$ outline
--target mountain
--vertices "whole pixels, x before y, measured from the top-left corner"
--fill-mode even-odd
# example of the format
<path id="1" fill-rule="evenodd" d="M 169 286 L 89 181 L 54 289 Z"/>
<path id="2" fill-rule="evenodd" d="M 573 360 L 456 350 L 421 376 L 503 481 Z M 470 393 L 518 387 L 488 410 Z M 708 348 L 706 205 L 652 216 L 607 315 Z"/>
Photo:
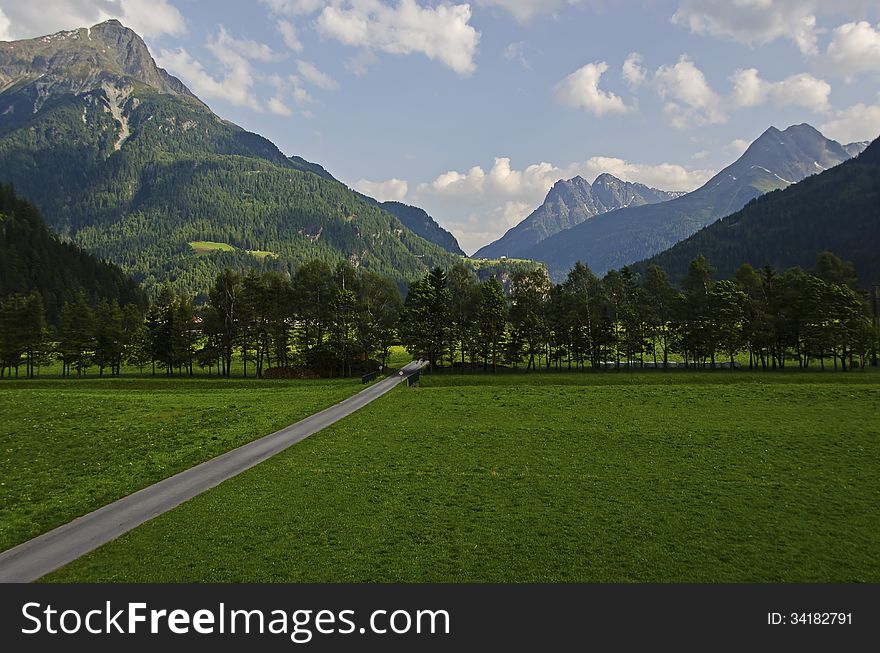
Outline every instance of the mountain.
<path id="1" fill-rule="evenodd" d="M 426 212 L 420 208 L 393 201 L 387 201 L 380 204 L 383 209 L 399 219 L 403 225 L 417 235 L 434 244 L 438 245 L 448 252 L 462 256 L 466 256 L 454 236 L 448 231 L 444 229 Z"/>
<path id="2" fill-rule="evenodd" d="M 602 214 L 548 238 L 525 251 L 522 256 L 546 262 L 552 278 L 559 279 L 580 259 L 598 274 L 647 258 L 668 248 L 718 219 L 738 210 L 751 200 L 769 191 L 784 188 L 813 174 L 821 172 L 851 158 L 848 152 L 838 143 L 827 138 L 806 123 L 781 131 L 772 126 L 752 143 L 742 156 L 695 191 L 663 203 L 624 208 Z"/>
<path id="3" fill-rule="evenodd" d="M 863 284 L 880 283 L 880 140 L 876 140 L 856 158 L 779 191 L 769 193 L 751 202 L 741 210 L 712 224 L 657 256 L 634 266 L 635 271 L 643 271 L 650 263 L 664 268 L 675 282 L 686 276 L 689 262 L 699 255 L 704 255 L 715 268 L 717 277 L 729 278 L 743 262 L 757 268 L 769 265 L 778 271 L 794 266 L 812 268 L 820 251 L 829 251 L 853 264 Z"/>
<path id="4" fill-rule="evenodd" d="M 609 174 L 605 173 L 596 178 L 592 185 L 580 176 L 556 182 L 547 195 L 542 205 L 517 225 L 509 230 L 499 239 L 483 247 L 474 254 L 474 258 L 484 258 L 495 259 L 501 256 L 528 258 L 524 254 L 530 247 L 559 232 L 582 223 L 597 215 L 616 209 L 667 201 L 681 194 L 654 189 L 638 183 L 625 182 Z"/>
<path id="5" fill-rule="evenodd" d="M 14 293 L 27 294 L 35 290 L 41 294 L 49 323 L 56 322 L 64 302 L 74 300 L 78 292 L 83 292 L 94 303 L 101 299 L 116 300 L 122 305 L 134 303 L 144 308 L 146 300 L 143 292 L 134 280 L 127 276 L 116 266 L 101 261 L 72 244 L 62 242 L 48 230 L 38 210 L 30 203 L 17 197 L 12 186 L 0 186 L 0 298 Z"/>
<path id="6" fill-rule="evenodd" d="M 843 146 L 844 148 L 851 157 L 856 157 L 867 148 L 871 141 L 862 141 L 860 142 L 854 142 Z"/>
<path id="7" fill-rule="evenodd" d="M 358 196 L 320 166 L 298 157 L 287 157 L 270 141 L 218 117 L 178 80 L 156 66 L 140 36 L 113 19 L 95 26 L 22 41 L 0 42 L 0 181 L 9 182 L 38 206 L 52 229 L 98 256 L 119 264 L 149 288 L 169 278 L 180 291 L 203 292 L 223 267 L 290 270 L 305 260 L 320 258 L 332 263 L 343 261 L 402 280 L 414 278 L 435 264 L 447 266 L 459 258 L 413 233 L 390 213 Z"/>

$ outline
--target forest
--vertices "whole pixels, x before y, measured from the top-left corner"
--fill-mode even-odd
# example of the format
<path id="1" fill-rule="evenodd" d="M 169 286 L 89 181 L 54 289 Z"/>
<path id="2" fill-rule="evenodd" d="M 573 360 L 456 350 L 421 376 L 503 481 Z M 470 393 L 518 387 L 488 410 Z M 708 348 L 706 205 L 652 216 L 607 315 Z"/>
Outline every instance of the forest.
<path id="1" fill-rule="evenodd" d="M 40 293 L 8 295 L 0 304 L 0 376 L 34 376 L 54 358 L 61 362 L 64 375 L 79 377 L 96 368 L 98 375 L 119 375 L 124 364 L 150 374 L 193 375 L 196 366 L 210 373 L 229 377 L 240 358 L 244 374 L 258 377 L 349 376 L 386 367 L 391 346 L 400 342 L 412 356 L 427 359 L 431 370 L 485 371 L 554 369 L 589 370 L 682 366 L 693 368 L 740 367 L 763 370 L 816 366 L 845 371 L 876 363 L 879 336 L 876 314 L 851 265 L 826 252 L 819 255 L 814 271 L 792 268 L 780 273 L 743 264 L 730 279 L 714 280 L 712 266 L 701 256 L 693 260 L 679 289 L 659 266 L 650 266 L 642 277 L 625 267 L 599 278 L 578 262 L 561 284 L 551 284 L 543 267 L 513 272 L 507 293 L 495 275 L 481 281 L 460 262 L 447 270 L 437 267 L 409 285 L 405 301 L 393 279 L 340 262 L 334 267 L 318 259 L 302 265 L 290 276 L 275 271 L 240 273 L 227 269 L 218 274 L 202 306 L 166 283 L 144 312 L 135 301 L 122 306 L 116 298 L 93 302 L 82 292 L 62 305 L 57 325 L 48 326 Z"/>

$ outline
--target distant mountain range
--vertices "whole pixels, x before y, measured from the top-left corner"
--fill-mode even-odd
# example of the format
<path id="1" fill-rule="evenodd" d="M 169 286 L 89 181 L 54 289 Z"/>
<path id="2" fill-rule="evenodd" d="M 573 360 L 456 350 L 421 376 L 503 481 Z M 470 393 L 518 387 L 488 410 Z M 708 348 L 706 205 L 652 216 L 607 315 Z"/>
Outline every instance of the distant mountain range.
<path id="1" fill-rule="evenodd" d="M 514 258 L 528 258 L 529 249 L 538 243 L 555 234 L 578 225 L 598 215 L 617 209 L 667 201 L 683 194 L 654 189 L 641 184 L 623 181 L 606 172 L 598 176 L 592 185 L 580 176 L 567 180 L 559 180 L 548 193 L 542 205 L 517 225 L 509 230 L 499 239 L 477 251 L 473 257 L 494 259 L 503 256 Z"/>
<path id="2" fill-rule="evenodd" d="M 852 262 L 864 286 L 880 283 L 880 140 L 876 140 L 856 158 L 781 190 L 769 193 L 751 202 L 741 210 L 706 227 L 657 256 L 633 266 L 634 271 L 644 272 L 648 265 L 655 264 L 665 269 L 673 281 L 678 282 L 686 275 L 689 262 L 699 255 L 704 255 L 716 269 L 716 276 L 723 278 L 730 277 L 742 263 L 751 263 L 756 269 L 768 265 L 779 271 L 794 266 L 812 268 L 820 251 L 830 251 L 846 261 Z"/>
<path id="3" fill-rule="evenodd" d="M 603 213 L 549 237 L 520 253 L 521 257 L 545 262 L 553 278 L 559 279 L 580 259 L 598 274 L 647 258 L 664 250 L 718 219 L 738 210 L 751 200 L 769 191 L 782 188 L 847 160 L 863 149 L 865 144 L 851 144 L 845 147 L 827 138 L 806 123 L 789 127 L 783 131 L 771 127 L 752 143 L 741 157 L 696 190 L 665 202 L 622 208 Z"/>
<path id="4" fill-rule="evenodd" d="M 114 19 L 94 26 L 23 41 L 0 42 L 0 181 L 13 183 L 18 193 L 38 205 L 51 228 L 98 256 L 118 263 L 149 288 L 169 278 L 181 291 L 204 292 L 222 267 L 290 270 L 305 259 L 320 258 L 332 263 L 343 261 L 402 280 L 412 279 L 434 265 L 449 266 L 460 257 L 418 235 L 390 212 L 350 190 L 317 164 L 282 154 L 272 142 L 218 117 L 177 79 L 157 67 L 141 37 Z"/>

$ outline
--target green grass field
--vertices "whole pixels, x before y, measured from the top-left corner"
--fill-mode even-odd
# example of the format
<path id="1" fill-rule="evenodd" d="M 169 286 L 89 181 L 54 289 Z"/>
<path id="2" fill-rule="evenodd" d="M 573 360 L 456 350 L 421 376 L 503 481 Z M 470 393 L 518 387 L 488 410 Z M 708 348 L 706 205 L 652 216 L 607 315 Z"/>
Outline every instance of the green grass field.
<path id="1" fill-rule="evenodd" d="M 211 241 L 193 241 L 188 244 L 196 254 L 205 254 L 217 251 L 236 251 L 235 247 L 227 243 L 223 243 Z"/>
<path id="2" fill-rule="evenodd" d="M 618 582 L 880 582 L 880 374 L 659 373 L 424 377 L 419 389 L 400 388 L 325 431 L 124 536 L 46 578 L 52 581 L 145 581 Z"/>
<path id="3" fill-rule="evenodd" d="M 234 246 L 227 243 L 211 241 L 192 241 L 188 243 L 194 253 L 198 255 L 207 255 L 219 251 L 229 252 L 236 251 L 240 251 Z M 274 252 L 262 250 L 243 250 L 247 253 L 259 259 L 274 258 L 278 258 L 278 254 Z"/>
<path id="4" fill-rule="evenodd" d="M 0 468 L 0 550 L 6 549 L 159 480 L 258 437 L 266 435 L 337 402 L 361 389 L 360 379 L 323 381 L 245 381 L 213 379 L 145 378 L 0 381 Z"/>

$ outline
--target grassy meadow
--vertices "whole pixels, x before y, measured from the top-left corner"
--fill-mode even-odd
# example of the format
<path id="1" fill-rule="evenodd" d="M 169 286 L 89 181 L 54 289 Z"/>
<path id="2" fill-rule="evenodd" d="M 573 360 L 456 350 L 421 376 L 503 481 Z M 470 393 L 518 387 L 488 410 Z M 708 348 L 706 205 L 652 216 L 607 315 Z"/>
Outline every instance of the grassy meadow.
<path id="1" fill-rule="evenodd" d="M 161 516 L 46 578 L 50 581 L 201 582 L 254 581 L 323 582 L 880 582 L 880 374 L 759 373 L 719 372 L 423 376 L 420 388 L 399 388 L 346 419 L 247 472 Z"/>
<path id="2" fill-rule="evenodd" d="M 362 389 L 359 379 L 312 381 L 277 381 L 159 378 L 128 378 L 42 379 L 0 382 L 0 504 L 0 551 L 11 547 L 150 484 L 259 437 L 266 435 L 335 403 Z"/>

